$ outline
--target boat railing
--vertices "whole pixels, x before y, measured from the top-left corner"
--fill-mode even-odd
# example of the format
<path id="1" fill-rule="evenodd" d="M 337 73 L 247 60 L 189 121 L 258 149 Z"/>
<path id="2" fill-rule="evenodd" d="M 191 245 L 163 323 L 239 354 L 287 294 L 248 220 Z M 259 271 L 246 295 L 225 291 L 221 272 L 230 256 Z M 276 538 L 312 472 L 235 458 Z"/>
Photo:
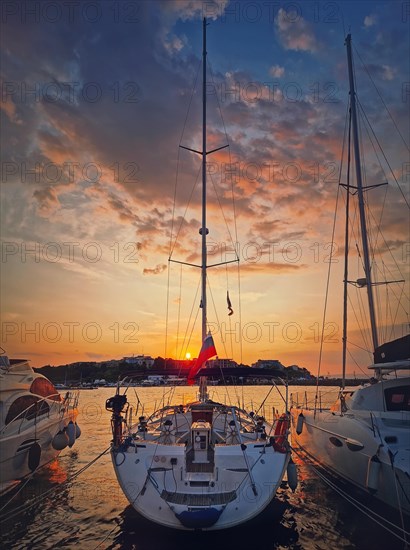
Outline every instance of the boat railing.
<path id="1" fill-rule="evenodd" d="M 49 418 L 56 413 L 62 417 L 67 410 L 76 410 L 78 403 L 78 393 L 74 394 L 68 391 L 63 399 L 56 401 L 54 398 L 61 395 L 58 393 L 43 397 L 34 403 L 31 404 L 17 415 L 0 430 L 0 434 L 2 435 L 9 431 L 15 431 L 19 434 L 23 427 L 24 421 L 33 421 L 34 425 L 45 418 Z M 45 403 L 48 408 L 43 407 Z"/>
<path id="2" fill-rule="evenodd" d="M 164 442 L 175 436 L 177 442 L 181 443 L 190 432 L 192 421 L 189 411 L 180 405 L 176 406 L 167 406 L 162 409 L 157 410 L 148 417 L 137 417 L 131 404 L 124 414 L 124 428 L 121 444 L 130 436 L 135 436 L 134 432 L 137 428 L 138 437 L 146 439 L 148 430 L 155 441 Z M 216 432 L 216 438 L 220 438 L 224 443 L 228 432 L 228 427 L 234 411 L 241 434 L 273 434 L 280 414 L 275 407 L 268 407 L 257 414 L 250 414 L 244 409 L 235 406 L 229 407 L 215 407 L 212 425 Z"/>
<path id="3" fill-rule="evenodd" d="M 334 402 L 336 397 L 334 389 L 329 391 L 319 391 L 317 394 L 309 396 L 305 390 L 302 397 L 298 392 L 290 394 L 290 403 L 291 407 L 300 409 L 313 410 L 317 410 L 321 411 L 330 409 Z"/>

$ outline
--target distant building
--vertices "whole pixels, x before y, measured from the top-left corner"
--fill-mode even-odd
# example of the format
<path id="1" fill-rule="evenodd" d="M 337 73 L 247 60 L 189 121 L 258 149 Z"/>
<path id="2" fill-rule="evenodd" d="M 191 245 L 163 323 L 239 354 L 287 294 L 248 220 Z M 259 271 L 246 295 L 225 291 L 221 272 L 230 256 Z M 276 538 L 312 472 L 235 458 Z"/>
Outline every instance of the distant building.
<path id="1" fill-rule="evenodd" d="M 286 368 L 284 366 L 279 360 L 275 359 L 259 359 L 259 360 L 251 365 L 252 368 L 277 369 L 282 371 Z"/>
<path id="2" fill-rule="evenodd" d="M 154 364 L 154 360 L 151 356 L 145 355 L 138 355 L 130 357 L 125 357 L 123 358 L 124 362 L 128 364 L 142 367 L 144 366 L 147 368 L 151 368 Z"/>
<path id="3" fill-rule="evenodd" d="M 238 367 L 238 366 L 237 362 L 231 359 L 227 358 L 222 358 L 216 357 L 218 358 L 206 361 L 207 367 L 214 368 L 234 368 Z"/>

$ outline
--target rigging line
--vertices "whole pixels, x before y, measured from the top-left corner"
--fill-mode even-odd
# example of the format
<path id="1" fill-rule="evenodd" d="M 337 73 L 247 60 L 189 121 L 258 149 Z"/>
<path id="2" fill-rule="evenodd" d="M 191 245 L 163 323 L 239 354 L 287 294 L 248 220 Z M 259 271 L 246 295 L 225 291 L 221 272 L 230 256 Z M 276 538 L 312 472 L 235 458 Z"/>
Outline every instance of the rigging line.
<path id="1" fill-rule="evenodd" d="M 367 300 L 362 296 L 361 289 L 355 286 L 357 301 L 359 308 L 361 323 L 362 328 L 363 326 L 363 331 L 361 331 L 363 339 L 364 344 L 370 349 L 372 348 L 368 339 L 369 335 L 368 334 L 368 328 L 366 329 L 366 322 L 367 315 L 366 313 L 367 309 L 363 302 Z"/>
<path id="2" fill-rule="evenodd" d="M 354 44 L 353 45 L 356 54 L 360 60 L 376 91 L 392 122 L 401 138 L 403 142 L 403 143 L 408 151 L 410 150 L 396 123 L 387 106 L 383 98 L 371 76 L 371 75 Z"/>
<path id="3" fill-rule="evenodd" d="M 369 348 L 366 348 L 357 344 L 352 341 L 348 342 L 353 346 L 361 350 L 367 352 L 365 353 L 371 354 L 371 352 Z"/>
<path id="4" fill-rule="evenodd" d="M 385 325 L 386 329 L 385 334 L 385 342 L 387 339 L 387 334 L 389 323 L 389 313 L 392 320 L 393 316 L 391 310 L 391 304 L 389 292 L 389 285 L 386 285 L 386 297 L 385 318 Z M 387 280 L 386 270 L 386 266 L 383 260 L 382 262 L 383 268 L 383 272 L 384 280 Z"/>
<path id="5" fill-rule="evenodd" d="M 405 279 L 405 277 L 401 271 L 399 266 L 385 238 L 383 233 L 380 230 L 380 234 L 386 247 L 386 249 L 390 255 L 391 258 L 395 267 L 398 271 L 401 277 L 401 278 Z M 373 218 L 374 220 L 374 215 Z"/>
<path id="6" fill-rule="evenodd" d="M 188 202 L 186 206 L 185 211 L 178 229 L 170 254 L 170 258 L 171 258 L 175 248 L 180 233 L 190 204 L 195 189 L 198 183 L 200 174 L 202 169 L 202 163 L 200 163 L 200 164 L 195 181 L 194 185 L 192 187 Z"/>
<path id="7" fill-rule="evenodd" d="M 382 341 L 387 341 L 388 337 L 387 335 L 389 330 L 389 319 L 391 319 L 391 328 L 394 333 L 395 327 L 395 323 L 396 315 L 398 312 L 398 306 L 396 309 L 396 314 L 393 314 L 392 307 L 392 302 L 390 296 L 390 290 L 388 282 L 387 284 L 386 266 L 383 260 L 382 261 L 383 270 L 378 268 L 382 275 L 384 281 L 386 281 L 385 287 L 385 322 L 384 326 L 380 327 L 383 331 Z M 383 304 L 381 304 L 380 318 L 382 318 L 382 308 Z M 394 291 L 391 292 L 394 294 Z"/>
<path id="8" fill-rule="evenodd" d="M 58 499 L 58 493 L 62 494 L 61 493 L 61 488 L 69 484 L 77 477 L 90 467 L 96 462 L 111 449 L 111 445 L 93 459 L 91 461 L 81 468 L 70 477 L 60 484 L 49 489 L 40 495 L 33 498 L 33 500 L 23 504 L 11 510 L 7 513 L 0 519 L 0 523 L 7 521 L 25 511 L 31 508 L 35 505 L 39 503 L 43 500 L 48 496 L 56 492 L 56 496 L 53 497 Z"/>
<path id="9" fill-rule="evenodd" d="M 353 305 L 351 297 L 349 293 L 348 294 L 348 298 L 350 306 L 351 311 L 352 311 L 356 321 L 362 340 L 367 347 L 365 348 L 360 348 L 365 350 L 370 353 L 369 350 L 369 342 L 365 340 L 367 340 L 366 335 L 364 331 L 363 315 L 360 309 L 360 303 L 359 306 L 359 312 L 361 313 L 361 317 L 360 321 L 357 315 L 356 309 Z M 357 294 L 357 290 L 356 288 L 356 292 Z"/>
<path id="10" fill-rule="evenodd" d="M 166 367 L 167 350 L 168 344 L 168 332 L 169 314 L 170 282 L 170 267 L 171 263 L 168 259 L 168 264 L 167 285 L 167 293 L 166 312 L 166 316 L 165 337 L 165 348 L 164 352 L 165 366 Z"/>
<path id="11" fill-rule="evenodd" d="M 192 336 L 197 320 L 199 313 L 200 308 L 197 308 L 197 310 L 193 325 L 192 326 L 191 332 L 189 336 L 189 338 L 187 342 L 187 345 L 185 353 L 186 354 L 190 344 Z"/>
<path id="12" fill-rule="evenodd" d="M 391 251 L 389 246 L 382 232 L 380 230 L 378 233 L 382 238 L 384 244 L 385 244 L 387 252 L 388 252 L 394 264 L 402 279 L 405 279 L 404 275 L 403 275 L 397 262 Z M 378 288 L 376 285 L 376 296 L 378 301 L 378 305 L 379 313 L 381 312 L 380 293 Z M 379 270 L 383 275 L 383 280 L 387 282 L 387 278 L 384 271 L 382 272 L 378 267 L 376 262 L 374 261 L 375 268 Z M 398 308 L 403 307 L 401 304 L 401 297 L 398 301 L 395 317 L 396 319 L 398 314 Z M 384 270 L 387 268 L 388 269 L 382 258 L 382 252 L 379 253 Z M 377 221 L 375 220 L 373 215 L 370 210 L 369 213 L 373 219 L 377 226 Z M 392 289 L 392 293 L 396 298 L 396 294 L 393 287 Z M 404 285 L 401 290 L 404 291 Z M 390 275 L 391 273 L 390 269 L 389 271 Z M 386 325 L 386 331 L 388 330 Z M 394 325 L 393 327 L 392 327 L 394 332 Z M 387 336 L 387 332 L 386 332 L 386 336 Z"/>
<path id="13" fill-rule="evenodd" d="M 219 319 L 214 300 L 211 287 L 209 283 L 208 276 L 207 279 L 210 294 L 214 309 L 218 327 L 220 326 L 219 321 Z M 226 357 L 228 357 L 226 346 L 224 339 L 222 337 L 222 330 L 221 333 L 221 339 L 225 353 Z M 237 387 L 236 383 L 233 384 L 235 394 L 238 399 Z M 222 368 L 220 365 L 220 372 L 222 372 Z"/>
<path id="14" fill-rule="evenodd" d="M 369 379 L 371 378 L 371 374 L 370 376 L 369 373 L 364 371 L 363 369 L 358 363 L 349 349 L 347 351 L 351 359 L 355 364 L 356 366 L 360 371 L 363 374 Z M 350 344 L 352 344 L 351 342 Z M 355 345 L 354 343 L 353 345 Z"/>
<path id="15" fill-rule="evenodd" d="M 381 235 L 386 245 L 387 250 L 391 253 L 389 247 L 384 239 L 381 227 L 382 222 L 382 218 L 384 214 L 384 210 L 387 197 L 387 192 L 388 190 L 386 186 L 383 200 L 382 205 L 379 221 L 376 220 L 375 217 L 370 208 L 368 214 L 368 219 L 372 218 L 377 229 L 376 233 L 376 237 L 374 239 L 374 244 L 372 247 L 372 263 L 375 263 L 375 258 L 377 250 L 379 238 Z M 381 258 L 382 256 L 380 250 L 378 254 Z"/>
<path id="16" fill-rule="evenodd" d="M 175 180 L 174 193 L 173 207 L 171 223 L 171 231 L 170 240 L 169 257 L 170 257 L 172 253 L 172 243 L 173 233 L 175 218 L 176 198 L 179 175 L 180 151 L 180 147 L 178 147 L 177 160 L 177 164 Z M 191 90 L 191 94 L 186 115 L 183 126 L 179 142 L 180 146 L 184 135 L 187 122 L 193 98 L 196 89 L 199 72 L 201 65 L 201 59 L 198 64 L 196 75 L 193 87 Z"/>
<path id="17" fill-rule="evenodd" d="M 381 292 L 381 288 L 379 284 L 374 287 L 376 299 L 376 304 L 377 318 L 380 319 L 382 318 L 382 311 Z M 373 266 L 373 274 L 374 272 L 373 280 L 374 282 L 378 280 L 377 276 L 379 269 L 376 263 Z M 380 333 L 380 326 L 379 326 L 378 329 Z"/>
<path id="18" fill-rule="evenodd" d="M 101 547 L 103 543 L 107 541 L 107 540 L 115 531 L 115 530 L 119 528 L 119 523 L 116 523 L 116 524 L 108 533 L 93 549 L 94 550 Z M 115 521 L 118 518 L 114 518 L 114 523 Z"/>
<path id="19" fill-rule="evenodd" d="M 238 241 L 238 235 L 236 213 L 236 206 L 234 192 L 234 188 L 233 184 L 234 180 L 231 173 L 231 188 L 232 204 L 234 221 L 235 235 L 235 245 Z M 225 123 L 219 99 L 218 94 L 216 94 L 217 102 L 218 107 L 223 126 L 226 140 L 228 144 L 230 144 L 228 135 Z M 215 82 L 214 78 L 211 63 L 207 57 L 207 61 L 211 78 L 216 90 Z M 232 157 L 230 147 L 228 147 L 229 164 L 230 168 L 232 165 Z M 234 247 L 236 251 L 236 246 L 234 246 Z"/>
<path id="20" fill-rule="evenodd" d="M 409 302 L 410 298 L 410 297 L 405 291 L 404 289 L 405 287 L 403 282 L 403 291 L 404 297 L 405 297 L 407 302 Z M 397 263 L 396 266 L 395 266 L 399 272 L 403 280 L 404 279 L 405 279 L 404 275 L 402 275 L 401 271 Z M 393 277 L 393 274 L 391 270 L 387 267 L 387 269 L 391 276 Z M 407 313 L 409 312 L 403 307 L 404 311 Z M 394 286 L 393 288 L 393 294 L 394 292 Z"/>
<path id="21" fill-rule="evenodd" d="M 180 139 L 179 144 L 181 144 L 185 130 L 185 129 L 189 114 L 193 98 L 194 95 L 196 90 L 198 78 L 201 66 L 202 66 L 202 59 L 199 59 L 198 63 L 197 70 L 193 87 L 191 90 L 191 94 L 185 119 L 184 121 L 183 128 Z"/>
<path id="22" fill-rule="evenodd" d="M 368 181 L 367 174 L 365 159 L 365 149 L 363 145 L 363 135 L 362 124 L 366 129 L 366 124 L 363 124 L 363 121 L 367 118 L 365 117 L 359 116 L 364 113 L 365 114 L 363 109 L 360 104 L 359 97 L 356 90 L 355 97 L 356 97 L 356 103 L 359 107 L 358 108 L 358 121 L 359 145 L 358 143 L 359 150 L 359 154 L 362 172 L 364 181 L 366 186 Z M 372 239 L 372 231 L 371 226 L 369 220 L 369 212 L 367 194 L 363 193 L 362 198 L 365 211 L 365 217 L 367 228 L 368 236 L 369 244 Z M 357 82 L 355 69 L 354 71 L 355 88 L 357 89 Z M 352 63 L 355 64 L 354 58 Z M 370 264 L 370 270 L 371 268 L 371 262 Z M 364 271 L 366 271 L 363 266 Z"/>
<path id="23" fill-rule="evenodd" d="M 183 342 L 181 346 L 181 353 L 182 354 L 185 344 L 192 316 L 194 307 L 197 299 L 199 289 L 201 281 L 201 277 L 199 277 L 198 283 L 194 299 L 192 303 L 191 309 L 189 317 L 184 336 Z M 180 356 L 179 359 L 181 359 L 181 354 Z"/>
<path id="24" fill-rule="evenodd" d="M 220 327 L 221 333 L 221 339 L 225 353 L 226 357 L 228 357 L 226 346 L 224 339 L 222 335 L 222 331 L 221 326 L 219 322 L 219 319 L 214 299 L 211 286 L 208 277 L 207 278 L 207 282 L 214 310 L 217 322 L 217 326 Z M 208 319 L 207 322 L 208 324 Z"/>
<path id="25" fill-rule="evenodd" d="M 228 318 L 229 324 L 230 341 L 231 349 L 231 356 L 233 359 L 234 354 L 233 349 L 233 344 L 232 325 L 231 317 L 230 314 Z M 229 292 L 229 282 L 228 271 L 228 267 L 229 266 L 225 265 L 226 279 L 227 292 Z"/>
<path id="26" fill-rule="evenodd" d="M 325 300 L 322 322 L 322 327 L 320 345 L 318 365 L 318 369 L 316 389 L 316 398 L 317 394 L 319 385 L 319 379 L 321 366 L 323 349 L 324 337 L 324 333 L 326 318 L 328 301 L 330 280 L 331 268 L 332 262 L 333 246 L 330 254 L 326 285 Z M 340 187 L 339 184 L 337 190 L 336 203 L 333 221 L 332 235 L 331 242 L 334 242 L 336 224 L 337 214 L 337 209 L 339 200 L 340 192 Z"/>
<path id="27" fill-rule="evenodd" d="M 324 332 L 326 319 L 328 300 L 331 271 L 333 248 L 332 246 L 330 254 L 326 285 L 325 299 L 322 322 L 322 327 L 320 345 L 318 364 L 318 372 L 316 382 L 315 409 L 318 395 L 319 379 L 321 367 L 323 350 L 324 336 Z M 349 115 L 349 106 L 348 104 L 345 119 L 344 134 L 343 139 L 339 175 L 339 183 L 337 187 L 336 202 L 333 218 L 333 222 L 331 242 L 334 243 L 334 240 L 336 228 L 337 212 L 340 194 L 340 187 L 342 167 L 344 156 Z"/>
<path id="28" fill-rule="evenodd" d="M 360 106 L 360 108 L 372 132 L 374 138 L 379 148 L 386 163 L 389 168 L 391 174 L 398 187 L 401 194 L 408 208 L 410 208 L 410 205 L 403 191 L 400 186 L 392 168 L 377 137 L 373 129 L 363 108 L 361 105 L 359 100 L 357 98 L 357 101 Z"/>
<path id="29" fill-rule="evenodd" d="M 37 473 L 36 470 L 32 472 L 13 495 L 0 509 L 0 513 L 1 512 L 6 508 L 9 506 L 9 505 L 14 499 L 26 486 L 32 479 L 35 474 Z"/>
<path id="30" fill-rule="evenodd" d="M 225 395 L 225 404 L 226 402 L 226 395 L 228 398 L 228 402 L 230 406 L 232 406 L 232 402 L 231 397 L 229 391 L 228 392 L 226 388 Z M 225 376 L 222 368 L 220 368 L 220 371 L 222 376 L 223 384 L 225 387 L 227 386 Z"/>
<path id="31" fill-rule="evenodd" d="M 401 289 L 401 293 L 399 298 L 398 303 L 395 314 L 394 319 L 392 316 L 392 326 L 390 334 L 391 334 L 391 337 L 393 337 L 397 319 L 398 314 L 399 306 L 401 303 L 401 298 L 403 294 L 404 290 L 404 284 L 403 282 Z M 408 313 L 405 309 L 405 312 L 408 316 Z M 387 331 L 387 326 L 386 329 Z"/>
<path id="32" fill-rule="evenodd" d="M 178 147 L 177 156 L 177 162 L 175 180 L 174 190 L 173 205 L 171 223 L 170 239 L 169 246 L 169 257 L 171 257 L 172 251 L 173 235 L 175 220 L 176 199 L 178 182 L 179 176 L 180 151 L 180 147 Z"/>
<path id="33" fill-rule="evenodd" d="M 383 216 L 388 189 L 386 185 L 384 197 L 380 214 L 379 222 L 376 221 L 370 209 L 367 216 L 369 220 L 369 213 L 375 221 L 376 226 L 377 230 L 375 241 L 375 243 L 372 248 L 373 248 L 372 260 L 374 260 L 375 250 L 376 252 L 378 238 L 381 231 L 381 224 Z M 386 179 L 388 179 L 380 160 L 377 152 L 373 142 L 369 133 L 369 125 L 371 130 L 372 129 L 368 120 L 365 112 L 359 101 L 358 102 L 360 112 L 366 121 L 367 121 L 368 125 L 364 124 L 364 126 L 370 142 L 372 144 L 373 150 L 379 163 L 379 165 Z M 369 223 L 370 228 L 371 230 L 371 226 Z M 366 201 L 366 206 L 368 203 Z"/>
<path id="34" fill-rule="evenodd" d="M 238 294 L 239 316 L 239 331 L 240 353 L 240 361 L 242 365 L 243 363 L 243 352 L 242 331 L 242 318 L 241 293 L 240 272 L 240 265 L 238 261 L 237 266 L 238 290 Z"/>
<path id="35" fill-rule="evenodd" d="M 220 199 L 214 180 L 211 173 L 209 173 L 210 178 L 214 189 L 215 193 L 225 224 L 231 242 L 236 256 L 236 259 L 239 260 L 237 253 L 237 249 L 234 242 L 228 225 L 222 205 Z"/>
<path id="36" fill-rule="evenodd" d="M 410 534 L 401 527 L 391 522 L 364 504 L 339 487 L 321 472 L 311 460 L 306 460 L 307 457 L 301 452 L 294 447 L 291 448 L 307 466 L 312 469 L 317 476 L 338 494 L 364 514 L 370 519 L 376 522 L 381 527 L 389 532 L 404 542 L 407 542 L 400 535 L 387 527 L 383 522 L 388 525 L 399 531 L 404 532 L 404 534 Z"/>
<path id="37" fill-rule="evenodd" d="M 387 285 L 386 292 L 387 296 L 386 297 L 386 339 L 387 342 L 387 334 L 389 323 L 389 315 L 390 313 L 391 322 L 390 335 L 389 340 L 393 339 L 395 328 L 395 322 L 397 317 L 398 309 L 397 307 L 396 311 L 396 315 L 394 315 L 394 319 L 391 309 L 391 303 L 389 293 L 389 288 Z"/>
<path id="38" fill-rule="evenodd" d="M 242 326 L 241 319 L 241 306 L 240 283 L 240 274 L 239 259 L 237 247 L 238 239 L 238 232 L 236 210 L 236 206 L 234 190 L 234 178 L 231 170 L 230 172 L 231 188 L 232 205 L 235 236 L 235 241 L 233 240 L 231 232 L 226 221 L 224 213 L 214 181 L 211 174 L 211 179 L 220 208 L 222 212 L 229 236 L 233 246 L 236 257 L 238 261 L 238 278 L 239 300 L 239 323 L 240 331 Z M 229 144 L 229 138 L 218 94 L 216 94 L 218 108 L 222 122 L 224 130 L 226 142 Z M 207 59 L 208 65 L 212 83 L 216 89 L 212 66 L 208 57 Z M 243 362 L 243 345 L 241 335 L 239 339 L 240 343 L 240 361 Z M 230 147 L 228 147 L 229 165 L 232 168 L 232 156 Z M 233 350 L 231 323 L 230 317 L 229 319 L 231 338 L 231 349 Z M 232 352 L 233 357 L 233 351 Z"/>
<path id="39" fill-rule="evenodd" d="M 178 350 L 179 338 L 180 318 L 181 307 L 182 295 L 182 264 L 180 264 L 180 282 L 179 295 L 177 322 L 176 348 L 175 355 L 178 359 Z"/>

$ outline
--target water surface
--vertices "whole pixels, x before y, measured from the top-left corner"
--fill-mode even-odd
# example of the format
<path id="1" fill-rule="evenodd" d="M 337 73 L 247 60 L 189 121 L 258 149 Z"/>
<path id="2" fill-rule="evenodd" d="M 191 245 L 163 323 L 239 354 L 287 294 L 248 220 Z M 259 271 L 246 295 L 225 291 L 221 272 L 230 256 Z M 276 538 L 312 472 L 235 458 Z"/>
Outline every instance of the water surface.
<path id="1" fill-rule="evenodd" d="M 299 468 L 299 486 L 295 493 L 291 492 L 284 483 L 272 505 L 257 519 L 230 530 L 196 533 L 171 530 L 153 524 L 138 515 L 128 503 L 117 483 L 109 453 L 104 454 L 74 479 L 71 478 L 107 449 L 111 440 L 110 413 L 105 410 L 105 400 L 115 392 L 114 388 L 101 388 L 97 390 L 81 391 L 78 422 L 83 433 L 72 449 L 64 450 L 58 459 L 40 471 L 20 492 L 3 512 L 1 527 L 2 548 L 18 550 L 60 548 L 81 550 L 85 549 L 180 550 L 243 550 L 257 549 L 332 550 L 340 549 L 353 550 L 403 549 L 402 544 L 348 503 L 319 479 L 313 470 L 295 455 L 294 459 Z M 136 394 L 145 405 L 144 414 L 148 414 L 172 397 L 173 404 L 188 402 L 196 397 L 197 387 L 177 387 L 173 396 L 168 388 L 129 388 L 127 395 L 131 403 L 136 403 Z M 210 397 L 215 400 L 257 409 L 269 390 L 269 386 L 246 386 L 226 388 L 210 387 Z M 284 402 L 276 392 L 271 392 L 260 412 L 269 419 L 274 412 L 284 412 Z M 308 398 L 314 397 L 314 387 L 290 387 L 289 392 L 298 393 L 300 401 L 307 392 Z M 337 392 L 337 388 L 322 388 L 322 403 L 332 402 Z M 1 507 L 6 504 L 10 495 L 0 500 Z M 35 498 L 35 506 L 26 507 Z M 281 387 L 282 394 L 285 399 L 285 389 Z"/>

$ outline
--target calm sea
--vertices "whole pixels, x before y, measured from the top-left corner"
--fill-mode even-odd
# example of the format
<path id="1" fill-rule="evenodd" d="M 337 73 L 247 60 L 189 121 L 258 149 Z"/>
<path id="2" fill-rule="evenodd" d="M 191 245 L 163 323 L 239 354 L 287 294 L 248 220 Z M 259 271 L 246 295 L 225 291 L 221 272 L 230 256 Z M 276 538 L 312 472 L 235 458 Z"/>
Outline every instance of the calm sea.
<path id="1" fill-rule="evenodd" d="M 102 388 L 97 390 L 81 391 L 78 422 L 83 433 L 72 449 L 63 451 L 59 458 L 37 474 L 2 512 L 1 535 L 1 548 L 9 550 L 61 548 L 81 550 L 86 549 L 185 550 L 299 549 L 312 550 L 359 549 L 363 550 L 402 549 L 403 545 L 347 502 L 324 483 L 311 468 L 295 456 L 294 460 L 298 465 L 299 485 L 295 493 L 289 491 L 284 483 L 272 505 L 256 520 L 231 530 L 197 533 L 177 531 L 159 527 L 138 516 L 123 495 L 117 483 L 108 452 L 84 470 L 80 471 L 108 448 L 111 439 L 110 414 L 105 409 L 105 400 L 115 393 L 113 388 Z M 229 388 L 227 396 L 224 388 L 210 387 L 211 398 L 223 402 L 248 406 L 256 410 L 270 389 L 266 386 Z M 171 397 L 169 388 L 128 388 L 129 402 L 136 402 L 136 391 L 141 402 L 147 403 L 144 413 L 148 414 Z M 262 411 L 268 419 L 274 408 L 283 413 L 284 401 L 273 391 L 266 401 Z M 195 399 L 196 388 L 178 387 L 172 399 L 174 405 Z M 323 388 L 323 402 L 333 401 L 337 388 Z M 288 390 L 303 398 L 306 390 L 311 396 L 315 389 L 302 387 L 293 387 Z M 0 500 L 0 507 L 4 506 L 11 497 L 7 496 Z"/>

